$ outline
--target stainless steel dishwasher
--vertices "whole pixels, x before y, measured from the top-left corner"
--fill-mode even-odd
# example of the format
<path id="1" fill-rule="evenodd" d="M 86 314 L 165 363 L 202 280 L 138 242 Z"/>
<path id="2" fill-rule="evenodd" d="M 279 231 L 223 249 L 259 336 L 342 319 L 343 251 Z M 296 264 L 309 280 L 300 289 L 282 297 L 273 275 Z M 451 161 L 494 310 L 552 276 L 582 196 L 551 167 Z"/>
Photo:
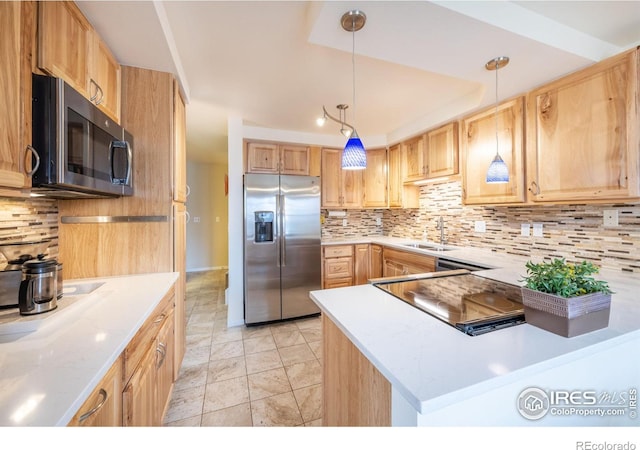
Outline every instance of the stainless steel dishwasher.
<path id="1" fill-rule="evenodd" d="M 438 257 L 436 265 L 436 271 L 445 271 L 461 269 L 465 269 L 470 271 L 474 271 L 490 269 L 490 267 L 476 265 L 474 264 L 461 262 L 442 258 Z"/>

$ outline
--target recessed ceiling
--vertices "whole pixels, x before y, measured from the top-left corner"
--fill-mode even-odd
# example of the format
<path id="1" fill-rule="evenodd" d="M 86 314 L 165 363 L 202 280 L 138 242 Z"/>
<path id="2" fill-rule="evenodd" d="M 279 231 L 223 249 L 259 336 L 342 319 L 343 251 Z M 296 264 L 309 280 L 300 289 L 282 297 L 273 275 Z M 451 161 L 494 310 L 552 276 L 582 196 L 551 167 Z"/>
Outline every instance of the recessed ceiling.
<path id="1" fill-rule="evenodd" d="M 337 125 L 320 129 L 314 124 L 324 105 L 337 115 L 336 104 L 348 103 L 347 120 L 355 124 L 364 143 L 369 135 L 390 143 L 492 103 L 495 98 L 495 73 L 486 71 L 483 64 L 497 56 L 510 56 L 510 64 L 500 71 L 499 97 L 507 98 L 640 44 L 640 1 L 566 1 L 537 2 L 477 1 L 467 2 L 389 1 L 315 2 L 293 1 L 132 1 L 90 2 L 80 1 L 78 5 L 115 54 L 120 63 L 171 72 L 178 76 L 187 100 L 187 155 L 192 160 L 226 163 L 226 128 L 228 116 L 242 117 L 246 125 L 294 132 L 337 135 Z M 340 16 L 356 6 L 368 16 L 364 28 L 353 35 L 340 27 Z M 353 62 L 355 66 L 356 108 L 353 108 Z"/>

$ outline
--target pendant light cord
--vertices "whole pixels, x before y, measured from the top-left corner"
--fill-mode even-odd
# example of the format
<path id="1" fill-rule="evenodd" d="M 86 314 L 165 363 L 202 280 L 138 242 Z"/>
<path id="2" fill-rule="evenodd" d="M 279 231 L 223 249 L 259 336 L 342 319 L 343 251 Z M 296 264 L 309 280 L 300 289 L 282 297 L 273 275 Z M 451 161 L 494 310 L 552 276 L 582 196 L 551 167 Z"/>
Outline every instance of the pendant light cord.
<path id="1" fill-rule="evenodd" d="M 355 20 L 355 16 L 352 19 L 352 79 L 353 89 L 352 94 L 353 98 L 354 116 L 353 122 L 354 124 L 354 129 L 357 124 L 356 117 L 356 87 L 355 78 L 356 80 L 355 71 L 355 26 L 356 28 Z"/>
<path id="2" fill-rule="evenodd" d="M 496 156 L 499 156 L 498 130 L 498 77 L 499 65 L 497 62 L 495 72 L 496 72 L 495 81 L 495 115 L 494 113 L 495 119 L 495 127 L 496 147 Z"/>

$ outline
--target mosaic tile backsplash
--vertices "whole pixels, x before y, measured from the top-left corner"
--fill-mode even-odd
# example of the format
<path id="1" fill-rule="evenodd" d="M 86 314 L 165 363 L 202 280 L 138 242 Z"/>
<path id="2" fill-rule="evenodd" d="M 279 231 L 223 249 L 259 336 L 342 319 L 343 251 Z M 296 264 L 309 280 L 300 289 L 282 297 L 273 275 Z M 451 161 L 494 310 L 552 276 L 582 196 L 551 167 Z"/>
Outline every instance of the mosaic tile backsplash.
<path id="1" fill-rule="evenodd" d="M 0 200 L 0 244 L 17 242 L 51 240 L 47 253 L 48 257 L 58 257 L 58 209 L 57 200 L 32 198 L 28 199 L 4 199 Z M 5 267 L 6 259 L 0 254 L 0 266 Z"/>
<path id="2" fill-rule="evenodd" d="M 436 221 L 441 215 L 444 219 L 446 240 L 450 245 L 489 248 L 495 252 L 541 258 L 565 257 L 568 261 L 589 260 L 600 267 L 631 272 L 640 272 L 640 204 L 630 204 L 522 206 L 462 206 L 461 184 L 458 180 L 450 182 L 420 186 L 420 209 L 404 210 L 346 210 L 347 225 L 343 226 L 342 217 L 326 217 L 328 212 L 324 210 L 325 222 L 322 229 L 322 239 L 365 236 L 391 236 L 440 242 L 440 231 L 436 229 Z M 604 227 L 603 222 L 604 210 L 617 210 L 620 224 L 616 227 Z M 543 237 L 533 237 L 533 223 L 543 225 Z M 475 221 L 485 221 L 486 233 L 474 232 Z M 531 224 L 530 237 L 521 236 L 521 224 Z M 382 225 L 375 224 L 377 217 L 381 218 Z"/>

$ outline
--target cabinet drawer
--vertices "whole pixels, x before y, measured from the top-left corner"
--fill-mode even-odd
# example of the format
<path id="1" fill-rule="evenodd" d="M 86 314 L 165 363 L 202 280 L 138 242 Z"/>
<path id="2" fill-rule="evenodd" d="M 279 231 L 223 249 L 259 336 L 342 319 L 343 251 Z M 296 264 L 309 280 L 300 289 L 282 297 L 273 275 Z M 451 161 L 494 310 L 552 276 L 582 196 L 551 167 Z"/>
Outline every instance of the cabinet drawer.
<path id="1" fill-rule="evenodd" d="M 325 262 L 324 271 L 325 279 L 350 278 L 353 276 L 353 259 L 350 257 L 343 258 L 336 258 L 326 259 Z"/>
<path id="2" fill-rule="evenodd" d="M 333 279 L 325 280 L 324 284 L 323 289 L 329 289 L 343 287 L 348 287 L 353 285 L 352 280 L 351 278 L 339 278 L 337 279 Z"/>
<path id="3" fill-rule="evenodd" d="M 124 360 L 123 383 L 125 386 L 148 349 L 154 344 L 159 331 L 167 318 L 172 317 L 171 315 L 174 305 L 174 288 L 172 288 L 157 306 L 154 311 L 136 334 L 124 351 Z"/>
<path id="4" fill-rule="evenodd" d="M 353 255 L 353 245 L 338 245 L 336 246 L 328 246 L 324 247 L 324 257 L 327 258 L 349 257 Z"/>

